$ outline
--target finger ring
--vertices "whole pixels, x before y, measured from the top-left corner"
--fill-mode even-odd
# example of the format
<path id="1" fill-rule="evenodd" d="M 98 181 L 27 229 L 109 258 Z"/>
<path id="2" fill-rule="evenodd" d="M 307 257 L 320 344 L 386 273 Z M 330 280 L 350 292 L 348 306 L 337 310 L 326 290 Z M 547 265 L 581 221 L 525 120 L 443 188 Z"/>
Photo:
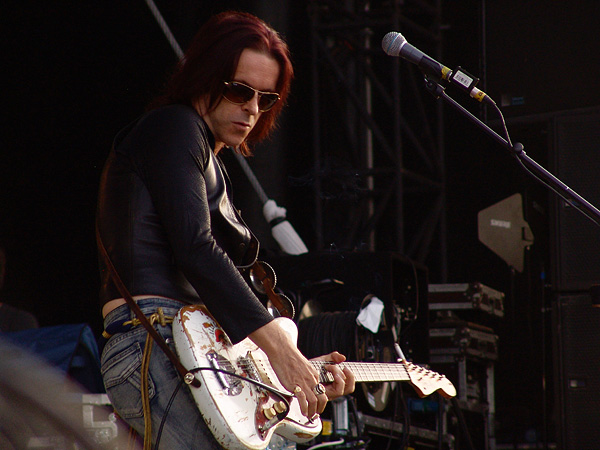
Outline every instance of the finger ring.
<path id="1" fill-rule="evenodd" d="M 302 392 L 302 390 L 300 386 L 296 385 L 296 387 L 295 387 L 293 392 L 294 394 L 298 394 L 298 393 Z"/>
<path id="2" fill-rule="evenodd" d="M 317 395 L 321 395 L 326 393 L 325 388 L 323 384 L 322 383 L 318 383 L 317 385 L 312 388 L 313 392 Z"/>

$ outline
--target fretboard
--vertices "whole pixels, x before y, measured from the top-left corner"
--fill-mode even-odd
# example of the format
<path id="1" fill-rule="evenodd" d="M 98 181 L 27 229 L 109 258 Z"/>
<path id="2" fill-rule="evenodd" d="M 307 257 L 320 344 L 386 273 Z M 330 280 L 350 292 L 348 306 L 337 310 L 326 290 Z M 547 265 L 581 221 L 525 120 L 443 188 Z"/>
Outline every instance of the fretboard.
<path id="1" fill-rule="evenodd" d="M 404 364 L 398 363 L 379 363 L 357 362 L 344 362 L 337 365 L 342 368 L 347 367 L 354 374 L 356 382 L 371 382 L 394 381 L 407 381 L 411 380 Z M 323 367 L 331 363 L 320 361 L 311 361 L 312 364 L 321 372 L 322 382 L 330 382 L 334 380 L 326 376 L 330 373 L 322 369 Z"/>

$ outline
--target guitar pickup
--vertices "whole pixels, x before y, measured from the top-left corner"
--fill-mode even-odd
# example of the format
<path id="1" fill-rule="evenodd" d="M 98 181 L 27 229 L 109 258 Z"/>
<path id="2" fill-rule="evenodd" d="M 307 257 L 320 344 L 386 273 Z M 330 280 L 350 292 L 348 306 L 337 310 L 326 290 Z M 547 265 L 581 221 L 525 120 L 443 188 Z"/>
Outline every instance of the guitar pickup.
<path id="1" fill-rule="evenodd" d="M 236 377 L 229 375 L 222 371 L 235 373 L 234 368 L 230 361 L 213 351 L 205 354 L 211 368 L 216 369 L 214 372 L 222 388 L 231 396 L 240 394 L 242 391 L 242 385 L 241 380 Z"/>

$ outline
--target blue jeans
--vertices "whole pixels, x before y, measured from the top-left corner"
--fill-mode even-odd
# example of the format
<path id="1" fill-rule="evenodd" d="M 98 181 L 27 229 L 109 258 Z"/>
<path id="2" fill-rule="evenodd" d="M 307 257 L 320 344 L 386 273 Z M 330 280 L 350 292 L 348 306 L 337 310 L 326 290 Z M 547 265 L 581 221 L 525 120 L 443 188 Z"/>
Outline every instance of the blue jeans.
<path id="1" fill-rule="evenodd" d="M 161 348 L 154 344 L 150 360 L 149 379 L 149 390 L 152 421 L 152 440 L 154 449 L 161 421 L 165 418 L 159 444 L 161 450 L 191 449 L 206 450 L 222 450 L 221 446 L 216 442 L 202 417 L 187 385 L 183 383 L 169 408 L 168 404 L 182 379 Z M 119 416 L 142 436 L 144 435 L 144 421 L 140 389 L 141 377 L 140 371 L 147 332 L 142 324 L 127 331 L 114 334 L 108 341 L 103 350 L 101 360 L 101 369 L 106 390 L 112 404 Z M 146 316 L 156 313 L 157 307 L 162 307 L 165 315 L 173 317 L 184 304 L 176 301 L 160 298 L 141 299 L 138 304 Z M 104 320 L 105 330 L 114 324 L 136 317 L 127 305 L 122 305 L 109 313 Z M 157 330 L 175 351 L 173 342 L 171 325 L 163 326 L 155 324 Z"/>

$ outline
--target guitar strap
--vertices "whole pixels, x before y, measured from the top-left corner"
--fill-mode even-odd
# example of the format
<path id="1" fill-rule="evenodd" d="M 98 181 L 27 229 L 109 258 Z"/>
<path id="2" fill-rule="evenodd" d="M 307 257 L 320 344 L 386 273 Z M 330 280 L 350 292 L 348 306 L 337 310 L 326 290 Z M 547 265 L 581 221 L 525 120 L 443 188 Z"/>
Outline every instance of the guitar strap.
<path id="1" fill-rule="evenodd" d="M 101 253 L 113 279 L 113 281 L 130 308 L 133 310 L 141 324 L 145 327 L 149 334 L 163 351 L 172 363 L 185 382 L 195 387 L 200 387 L 200 381 L 190 372 L 184 367 L 175 353 L 170 348 L 162 336 L 157 332 L 148 319 L 143 313 L 125 286 L 110 259 L 101 239 L 98 227 L 96 225 L 96 239 Z"/>
<path id="2" fill-rule="evenodd" d="M 260 261 L 256 260 L 252 266 L 252 269 L 256 274 L 261 282 L 269 300 L 277 309 L 282 316 L 293 319 L 294 313 L 293 309 L 290 311 L 291 304 L 285 305 L 281 296 L 274 291 L 274 282 L 267 274 Z"/>

